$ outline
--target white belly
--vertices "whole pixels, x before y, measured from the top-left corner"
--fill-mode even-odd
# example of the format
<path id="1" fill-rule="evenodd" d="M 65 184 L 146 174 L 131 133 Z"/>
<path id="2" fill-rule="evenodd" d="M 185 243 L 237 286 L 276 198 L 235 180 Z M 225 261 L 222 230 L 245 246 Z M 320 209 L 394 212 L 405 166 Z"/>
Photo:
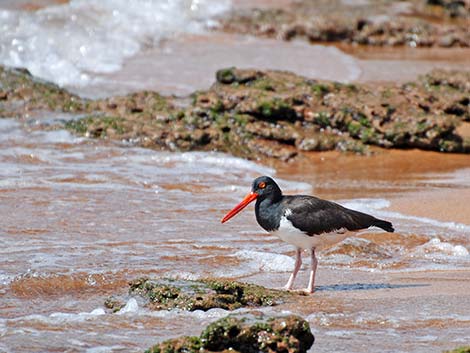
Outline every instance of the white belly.
<path id="1" fill-rule="evenodd" d="M 325 246 L 329 246 L 340 242 L 346 238 L 352 235 L 352 234 L 341 229 L 333 232 L 310 236 L 301 231 L 293 226 L 291 222 L 286 217 L 282 217 L 281 220 L 279 229 L 277 231 L 270 233 L 278 237 L 282 240 L 299 248 L 306 249 L 317 248 L 321 248 Z"/>

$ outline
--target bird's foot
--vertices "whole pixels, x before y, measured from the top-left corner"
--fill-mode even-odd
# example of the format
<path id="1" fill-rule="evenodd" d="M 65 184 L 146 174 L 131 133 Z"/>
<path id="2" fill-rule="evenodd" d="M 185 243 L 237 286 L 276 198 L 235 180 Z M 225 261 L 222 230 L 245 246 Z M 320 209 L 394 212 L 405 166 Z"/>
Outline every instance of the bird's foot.
<path id="1" fill-rule="evenodd" d="M 285 286 L 281 289 L 291 292 L 296 292 L 296 293 L 309 295 L 314 293 L 314 290 L 309 290 L 308 288 L 298 289 L 291 288 L 287 288 L 287 286 Z"/>
<path id="2" fill-rule="evenodd" d="M 312 294 L 316 291 L 315 290 L 314 288 L 306 288 L 301 290 L 303 291 L 303 292 L 307 294 Z"/>

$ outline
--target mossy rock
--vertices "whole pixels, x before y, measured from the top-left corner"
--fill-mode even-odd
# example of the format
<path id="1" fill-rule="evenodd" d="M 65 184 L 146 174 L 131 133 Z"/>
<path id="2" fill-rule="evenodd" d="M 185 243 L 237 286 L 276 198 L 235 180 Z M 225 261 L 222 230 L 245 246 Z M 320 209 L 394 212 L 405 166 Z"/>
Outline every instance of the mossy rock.
<path id="1" fill-rule="evenodd" d="M 96 115 L 90 115 L 77 119 L 69 120 L 65 122 L 64 127 L 69 130 L 81 135 L 87 135 L 91 137 L 98 138 L 106 137 L 112 133 L 116 135 L 122 135 L 128 130 L 125 124 L 125 119 L 118 116 L 111 116 L 95 114 Z"/>
<path id="2" fill-rule="evenodd" d="M 209 90 L 194 92 L 192 101 L 162 96 L 155 92 L 145 91 L 93 101 L 82 99 L 57 86 L 34 78 L 27 71 L 7 69 L 0 66 L 0 112 L 3 117 L 28 117 L 34 111 L 52 110 L 78 114 L 75 120 L 69 120 L 56 126 L 87 137 L 123 141 L 144 147 L 172 151 L 220 151 L 246 158 L 272 158 L 288 161 L 304 151 L 318 151 L 335 150 L 366 154 L 373 145 L 386 148 L 416 148 L 443 152 L 470 153 L 470 143 L 466 136 L 460 136 L 457 128 L 462 121 L 470 121 L 469 98 L 470 72 L 435 70 L 408 84 L 360 84 L 350 85 L 334 82 L 308 79 L 285 71 L 228 68 L 217 71 L 217 81 Z"/>
<path id="3" fill-rule="evenodd" d="M 240 70 L 234 67 L 221 69 L 216 72 L 216 79 L 218 83 L 225 84 L 246 84 L 252 81 L 259 79 L 265 75 L 262 72 L 257 70 Z"/>
<path id="4" fill-rule="evenodd" d="M 33 77 L 28 70 L 24 69 L 7 68 L 0 65 L 0 85 L 3 104 L 7 105 L 11 105 L 12 109 L 5 109 L 11 112 L 11 116 L 21 116 L 24 112 L 22 111 L 43 110 L 61 111 L 69 113 L 77 113 L 89 111 L 89 100 L 83 99 L 52 83 Z M 21 105 L 15 104 L 15 102 L 21 102 L 25 103 Z"/>
<path id="5" fill-rule="evenodd" d="M 451 350 L 443 352 L 445 353 L 470 353 L 470 346 L 464 346 Z"/>
<path id="6" fill-rule="evenodd" d="M 232 310 L 243 307 L 254 307 L 271 306 L 279 304 L 283 302 L 290 296 L 300 294 L 264 288 L 260 286 L 227 280 L 206 279 L 198 281 L 186 280 L 178 280 L 166 278 L 153 280 L 146 278 L 141 278 L 130 282 L 130 295 L 139 295 L 148 300 L 148 306 L 155 310 L 161 310 L 178 309 L 191 311 L 198 310 L 206 311 L 213 308 L 221 308 L 227 310 Z"/>
<path id="7" fill-rule="evenodd" d="M 146 353 L 170 353 L 223 352 L 228 351 L 232 352 L 255 353 L 263 352 L 306 353 L 314 343 L 314 338 L 307 321 L 295 315 L 269 316 L 259 312 L 232 314 L 209 325 L 205 328 L 199 337 L 182 337 L 163 342 L 149 349 Z"/>

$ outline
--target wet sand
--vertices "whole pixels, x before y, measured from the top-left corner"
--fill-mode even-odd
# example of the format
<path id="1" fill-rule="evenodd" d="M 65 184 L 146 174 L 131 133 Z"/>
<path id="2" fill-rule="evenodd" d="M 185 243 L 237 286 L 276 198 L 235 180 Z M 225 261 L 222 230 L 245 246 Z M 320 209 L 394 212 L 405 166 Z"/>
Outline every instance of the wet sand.
<path id="1" fill-rule="evenodd" d="M 405 196 L 399 197 L 392 200 L 390 210 L 399 212 L 414 216 L 434 219 L 445 222 L 456 222 L 470 225 L 470 210 L 467 206 L 470 199 L 470 186 L 466 185 L 459 189 L 447 190 L 440 190 L 424 191 L 413 193 L 409 193 Z M 466 172 L 470 174 L 470 165 Z"/>
<path id="2" fill-rule="evenodd" d="M 335 45 L 346 54 L 350 55 L 355 58 L 361 72 L 356 81 L 360 82 L 405 82 L 415 80 L 418 76 L 423 75 L 437 68 L 451 70 L 470 70 L 470 49 L 466 48 L 418 48 L 404 47 L 394 48 L 343 44 Z"/>
<path id="3" fill-rule="evenodd" d="M 361 271 L 348 270 L 344 271 L 322 267 L 320 258 L 320 265 L 317 275 L 316 293 L 299 301 L 294 307 L 287 308 L 308 318 L 316 338 L 315 344 L 309 352 L 369 352 L 378 351 L 401 352 L 440 352 L 467 344 L 470 331 L 470 318 L 466 309 L 470 303 L 470 270 L 401 272 L 375 271 L 369 273 Z M 272 279 L 266 286 L 283 285 L 285 278 Z M 306 285 L 308 278 L 305 270 L 298 279 L 300 285 Z M 250 279 L 258 284 L 264 280 L 260 277 Z"/>
<path id="4" fill-rule="evenodd" d="M 209 35 L 188 35 L 161 42 L 159 47 L 145 50 L 126 60 L 121 70 L 110 74 L 92 75 L 93 79 L 91 84 L 84 87 L 69 87 L 72 92 L 88 97 L 102 97 L 144 90 L 154 90 L 165 95 L 186 96 L 198 90 L 206 89 L 215 82 L 215 72 L 221 68 L 234 67 L 252 69 L 286 70 L 308 78 L 344 82 L 396 82 L 401 83 L 414 80 L 419 76 L 437 68 L 453 70 L 470 70 L 470 63 L 467 59 L 470 54 L 470 49 L 448 49 L 444 54 L 443 49 L 424 49 L 402 48 L 380 51 L 375 49 L 343 45 L 338 46 L 321 44 L 311 44 L 300 41 L 287 42 L 241 35 L 221 33 L 213 33 Z"/>
<path id="5" fill-rule="evenodd" d="M 161 42 L 158 48 L 144 50 L 126 61 L 122 69 L 117 72 L 95 76 L 96 82 L 85 87 L 72 87 L 72 91 L 84 96 L 92 97 L 122 94 L 142 90 L 154 90 L 165 95 L 187 96 L 198 90 L 208 89 L 215 81 L 215 72 L 222 68 L 233 67 L 264 70 L 262 69 L 287 70 L 307 77 L 345 82 L 356 80 L 361 72 L 357 63 L 352 56 L 346 54 L 333 46 L 313 45 L 303 42 L 284 42 L 273 39 L 263 39 L 247 36 L 218 33 L 207 35 L 188 35 Z"/>
<path id="6" fill-rule="evenodd" d="M 305 181 L 312 184 L 315 193 L 321 197 L 338 199 L 365 197 L 396 196 L 402 193 L 407 193 L 433 188 L 446 187 L 446 182 L 438 180 L 439 174 L 449 179 L 449 174 L 458 170 L 470 167 L 470 156 L 463 154 L 448 154 L 418 150 L 383 150 L 375 149 L 370 156 L 355 155 L 351 153 L 329 152 L 304 154 L 294 163 L 285 163 L 274 161 L 267 163 L 277 169 L 280 177 Z"/>

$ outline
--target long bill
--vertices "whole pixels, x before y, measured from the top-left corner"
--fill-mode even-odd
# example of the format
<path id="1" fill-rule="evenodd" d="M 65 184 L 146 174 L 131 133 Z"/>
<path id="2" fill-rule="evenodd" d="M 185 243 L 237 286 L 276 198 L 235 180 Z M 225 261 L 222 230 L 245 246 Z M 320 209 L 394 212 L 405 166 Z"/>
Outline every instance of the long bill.
<path id="1" fill-rule="evenodd" d="M 224 223 L 233 217 L 241 211 L 250 203 L 255 200 L 258 196 L 258 194 L 254 192 L 251 192 L 237 205 L 222 218 L 221 223 Z"/>

